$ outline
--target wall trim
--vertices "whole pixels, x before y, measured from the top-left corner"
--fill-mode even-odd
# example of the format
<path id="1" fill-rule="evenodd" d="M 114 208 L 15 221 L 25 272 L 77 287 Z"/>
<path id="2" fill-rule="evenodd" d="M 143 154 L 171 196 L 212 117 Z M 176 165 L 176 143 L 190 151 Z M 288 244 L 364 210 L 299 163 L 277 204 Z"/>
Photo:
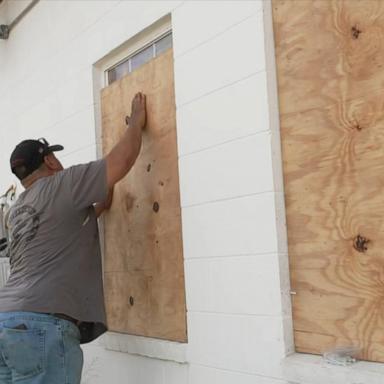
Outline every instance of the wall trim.
<path id="1" fill-rule="evenodd" d="M 100 343 L 105 349 L 115 351 L 153 358 L 181 363 L 187 363 L 187 344 L 164 340 L 145 337 L 112 332 L 108 332 L 101 337 Z"/>
<path id="2" fill-rule="evenodd" d="M 293 325 L 292 306 L 290 297 L 286 298 L 289 293 L 285 291 L 290 284 L 287 231 L 286 220 L 286 214 L 284 192 L 283 169 L 281 148 L 280 125 L 278 90 L 276 67 L 272 9 L 272 0 L 265 0 L 263 4 L 265 47 L 265 51 L 267 74 L 267 83 L 269 118 L 269 125 L 271 133 L 271 145 L 273 176 L 275 194 L 276 220 L 276 229 L 278 241 L 278 253 L 281 255 L 279 261 L 280 279 L 282 306 L 282 312 L 288 315 L 283 323 L 284 349 L 287 356 L 295 352 L 294 342 Z"/>
<path id="3" fill-rule="evenodd" d="M 337 366 L 325 362 L 321 356 L 307 354 L 295 353 L 285 359 L 282 366 L 283 370 L 284 378 L 293 383 L 320 384 L 332 382 L 332 384 L 344 384 L 348 383 L 365 384 L 382 384 L 384 375 L 384 364 L 371 362 L 360 361 L 348 366 Z"/>

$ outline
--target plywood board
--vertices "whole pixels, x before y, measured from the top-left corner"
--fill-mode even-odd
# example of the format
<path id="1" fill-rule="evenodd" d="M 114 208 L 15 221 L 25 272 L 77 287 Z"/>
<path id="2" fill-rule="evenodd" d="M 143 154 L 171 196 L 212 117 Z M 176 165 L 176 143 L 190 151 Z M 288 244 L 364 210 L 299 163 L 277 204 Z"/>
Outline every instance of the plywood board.
<path id="1" fill-rule="evenodd" d="M 116 185 L 112 208 L 105 218 L 105 245 L 104 278 L 108 326 L 110 330 L 119 332 L 185 342 L 187 340 L 184 278 L 178 169 L 173 67 L 173 53 L 171 49 L 120 80 L 103 89 L 101 93 L 103 150 L 106 154 L 119 139 L 127 128 L 125 124 L 125 116 L 130 113 L 131 101 L 136 92 L 141 91 L 147 95 L 147 126 L 144 132 L 142 151 L 132 170 L 123 180 Z"/>
<path id="2" fill-rule="evenodd" d="M 278 77 L 278 84 L 290 265 L 293 308 L 296 351 L 320 354 L 337 346 L 355 346 L 360 348 L 359 359 L 384 361 L 384 144 L 384 99 L 382 95 L 384 80 L 384 2 L 379 0 L 328 0 L 273 0 L 273 16 Z"/>

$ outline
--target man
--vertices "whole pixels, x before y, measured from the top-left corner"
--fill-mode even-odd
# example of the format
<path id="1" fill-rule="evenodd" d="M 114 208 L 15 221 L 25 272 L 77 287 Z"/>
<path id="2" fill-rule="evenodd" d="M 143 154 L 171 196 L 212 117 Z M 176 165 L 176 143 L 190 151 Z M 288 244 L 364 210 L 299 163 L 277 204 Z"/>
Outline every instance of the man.
<path id="1" fill-rule="evenodd" d="M 44 140 L 25 140 L 17 146 L 11 156 L 11 169 L 25 188 L 10 211 L 9 224 L 11 241 L 10 252 L 11 274 L 5 287 L 0 290 L 0 383 L 45 384 L 80 384 L 83 359 L 80 344 L 90 342 L 106 331 L 106 327 L 97 218 L 111 203 L 108 193 L 118 181 L 126 175 L 133 165 L 140 151 L 142 131 L 146 121 L 146 97 L 141 93 L 137 93 L 132 101 L 132 110 L 128 128 L 121 139 L 106 157 L 97 161 L 64 169 L 53 153 L 64 148 L 59 145 L 51 146 Z"/>

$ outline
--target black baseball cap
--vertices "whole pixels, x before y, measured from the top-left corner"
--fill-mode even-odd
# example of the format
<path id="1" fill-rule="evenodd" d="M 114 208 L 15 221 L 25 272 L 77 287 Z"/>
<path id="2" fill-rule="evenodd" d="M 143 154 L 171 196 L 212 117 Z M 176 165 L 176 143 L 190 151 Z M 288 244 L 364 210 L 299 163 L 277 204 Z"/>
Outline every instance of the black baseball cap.
<path id="1" fill-rule="evenodd" d="M 15 148 L 11 155 L 10 160 L 10 164 L 12 172 L 21 180 L 22 180 L 29 175 L 39 168 L 44 162 L 44 157 L 51 153 L 56 151 L 60 151 L 64 149 L 64 147 L 60 145 L 54 145 L 50 146 L 48 142 L 43 138 L 36 140 L 25 140 L 18 144 Z"/>

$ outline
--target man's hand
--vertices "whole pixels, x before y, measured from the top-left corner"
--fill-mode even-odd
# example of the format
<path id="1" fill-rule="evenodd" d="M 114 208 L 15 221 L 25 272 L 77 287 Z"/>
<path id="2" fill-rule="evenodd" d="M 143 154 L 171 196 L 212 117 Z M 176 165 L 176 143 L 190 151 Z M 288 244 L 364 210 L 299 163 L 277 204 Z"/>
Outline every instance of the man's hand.
<path id="1" fill-rule="evenodd" d="M 131 116 L 127 116 L 126 119 L 126 124 L 130 126 L 134 125 L 140 127 L 142 130 L 145 126 L 146 122 L 146 96 L 140 92 L 135 95 L 135 96 L 132 101 L 131 108 Z"/>
<path id="2" fill-rule="evenodd" d="M 94 206 L 95 211 L 97 219 L 105 210 L 111 209 L 110 208 L 112 204 L 114 188 L 110 188 L 108 194 L 107 198 L 104 202 L 96 203 Z"/>
<path id="3" fill-rule="evenodd" d="M 128 123 L 128 127 L 123 136 L 106 157 L 107 169 L 107 179 L 108 187 L 111 188 L 129 172 L 136 160 L 141 148 L 142 134 L 142 130 L 145 126 L 146 122 L 146 96 L 140 92 L 135 95 L 132 101 L 131 109 L 131 116 L 126 118 L 126 122 Z"/>

